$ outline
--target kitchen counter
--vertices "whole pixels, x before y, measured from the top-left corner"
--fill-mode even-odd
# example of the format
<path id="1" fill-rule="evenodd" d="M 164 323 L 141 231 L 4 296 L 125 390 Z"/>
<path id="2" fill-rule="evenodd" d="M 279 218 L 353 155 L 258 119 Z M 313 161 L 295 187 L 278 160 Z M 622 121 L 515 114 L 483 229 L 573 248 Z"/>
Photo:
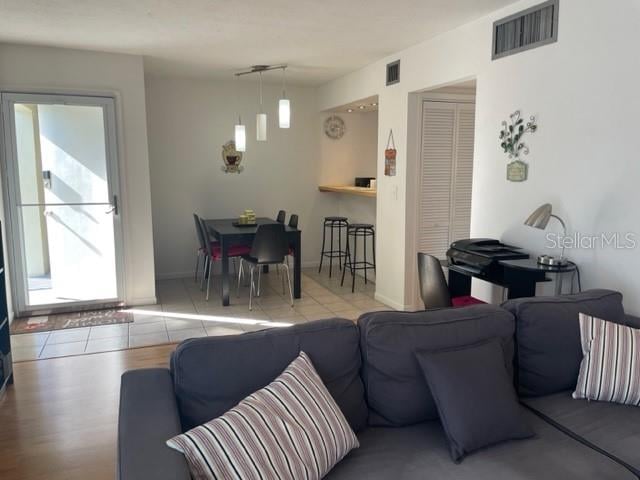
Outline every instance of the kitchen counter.
<path id="1" fill-rule="evenodd" d="M 346 185 L 322 185 L 318 187 L 319 191 L 324 192 L 340 193 L 353 195 L 366 197 L 375 198 L 377 194 L 377 190 L 374 188 L 359 187 Z"/>

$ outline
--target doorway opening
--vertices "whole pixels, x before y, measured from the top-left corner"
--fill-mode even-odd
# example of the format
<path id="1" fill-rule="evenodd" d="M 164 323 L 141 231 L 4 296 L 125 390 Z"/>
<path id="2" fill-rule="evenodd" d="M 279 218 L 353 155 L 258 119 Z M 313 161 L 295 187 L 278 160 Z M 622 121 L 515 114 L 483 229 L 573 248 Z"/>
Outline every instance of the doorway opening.
<path id="1" fill-rule="evenodd" d="M 5 210 L 9 226 L 8 244 L 10 252 L 14 309 L 17 317 L 56 312 L 67 312 L 120 304 L 122 300 L 122 227 L 118 207 L 119 189 L 114 98 L 103 97 L 2 93 L 2 105 L 6 167 L 4 177 L 7 200 Z"/>
<path id="2" fill-rule="evenodd" d="M 415 208 L 407 210 L 415 233 L 409 236 L 410 248 L 408 248 L 407 270 L 409 274 L 408 303 L 422 309 L 418 290 L 416 256 L 418 252 L 430 254 L 444 262 L 448 248 L 453 241 L 468 238 L 470 234 L 475 128 L 475 100 L 476 80 L 468 80 L 433 89 L 410 94 L 409 124 L 415 126 L 409 130 L 410 145 L 414 145 L 411 167 L 415 182 L 409 182 L 408 187 Z"/>

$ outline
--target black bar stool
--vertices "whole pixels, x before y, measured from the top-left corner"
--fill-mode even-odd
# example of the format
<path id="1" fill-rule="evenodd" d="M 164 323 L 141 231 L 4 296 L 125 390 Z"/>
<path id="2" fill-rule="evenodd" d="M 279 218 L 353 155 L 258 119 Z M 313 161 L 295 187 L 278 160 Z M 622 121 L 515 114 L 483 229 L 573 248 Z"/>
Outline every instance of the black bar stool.
<path id="1" fill-rule="evenodd" d="M 329 260 L 329 276 L 331 279 L 332 271 L 332 264 L 333 258 L 339 258 L 339 268 L 342 269 L 342 258 L 344 257 L 346 262 L 346 250 L 342 250 L 342 242 L 343 228 L 347 232 L 349 226 L 347 217 L 331 216 L 329 217 L 325 217 L 323 227 L 323 239 L 320 263 L 318 273 L 320 273 L 322 268 L 323 258 L 328 256 Z M 329 250 L 325 249 L 327 229 L 330 233 L 330 239 Z M 337 231 L 338 239 L 338 249 L 334 250 L 334 231 Z"/>
<path id="2" fill-rule="evenodd" d="M 375 232 L 373 224 L 349 224 L 347 231 L 347 239 L 345 265 L 342 273 L 341 286 L 344 284 L 345 273 L 348 267 L 352 276 L 352 294 L 355 289 L 355 274 L 356 270 L 364 270 L 364 276 L 365 284 L 367 284 L 367 269 L 373 269 L 374 273 L 376 269 L 375 262 Z M 362 238 L 363 248 L 363 259 L 358 261 L 357 254 L 357 244 L 358 238 Z M 373 257 L 372 261 L 367 260 L 367 240 L 370 236 L 372 240 L 372 253 Z M 353 258 L 351 255 L 351 239 L 353 239 Z"/>

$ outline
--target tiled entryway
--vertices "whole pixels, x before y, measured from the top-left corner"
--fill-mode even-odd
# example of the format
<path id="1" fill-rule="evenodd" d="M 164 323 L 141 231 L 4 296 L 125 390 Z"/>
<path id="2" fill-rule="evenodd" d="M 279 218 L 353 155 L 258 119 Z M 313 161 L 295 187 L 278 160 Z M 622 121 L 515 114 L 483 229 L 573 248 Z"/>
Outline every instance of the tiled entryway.
<path id="1" fill-rule="evenodd" d="M 375 284 L 367 284 L 358 276 L 356 283 L 356 293 L 351 293 L 350 284 L 345 278 L 345 287 L 340 287 L 340 276 L 335 272 L 330 280 L 327 273 L 318 274 L 316 269 L 305 269 L 302 278 L 302 299 L 295 300 L 293 309 L 288 302 L 288 293 L 283 295 L 281 278 L 276 271 L 263 275 L 261 297 L 255 298 L 252 312 L 248 308 L 248 287 L 242 287 L 238 298 L 233 287 L 230 306 L 223 308 L 220 298 L 220 279 L 214 276 L 211 291 L 211 298 L 207 302 L 198 282 L 191 279 L 162 280 L 157 283 L 158 305 L 125 309 L 133 316 L 133 322 L 129 323 L 68 329 L 46 332 L 12 335 L 11 339 L 14 362 L 102 352 L 169 343 L 177 343 L 188 338 L 236 334 L 260 329 L 284 327 L 313 320 L 334 317 L 340 317 L 356 320 L 363 312 L 389 309 L 385 305 L 373 299 Z"/>

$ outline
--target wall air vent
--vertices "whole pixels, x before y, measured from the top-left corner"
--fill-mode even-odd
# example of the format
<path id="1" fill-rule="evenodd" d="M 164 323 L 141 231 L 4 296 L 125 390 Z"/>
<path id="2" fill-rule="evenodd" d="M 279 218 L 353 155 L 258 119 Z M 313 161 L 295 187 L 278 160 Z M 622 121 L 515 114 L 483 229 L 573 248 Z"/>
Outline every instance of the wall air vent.
<path id="1" fill-rule="evenodd" d="M 551 0 L 509 16 L 493 23 L 492 60 L 497 59 L 557 41 L 559 0 Z"/>
<path id="2" fill-rule="evenodd" d="M 398 60 L 387 64 L 386 69 L 386 84 L 387 86 L 399 83 L 400 81 L 400 60 Z"/>

